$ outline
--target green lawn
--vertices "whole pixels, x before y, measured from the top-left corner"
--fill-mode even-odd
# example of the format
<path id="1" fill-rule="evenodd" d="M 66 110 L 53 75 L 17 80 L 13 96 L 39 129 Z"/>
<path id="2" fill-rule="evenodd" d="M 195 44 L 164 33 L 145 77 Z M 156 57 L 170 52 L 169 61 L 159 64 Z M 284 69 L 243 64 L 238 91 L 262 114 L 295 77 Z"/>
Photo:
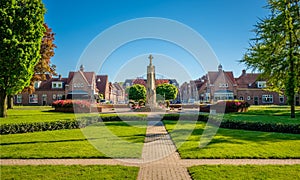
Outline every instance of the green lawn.
<path id="1" fill-rule="evenodd" d="M 202 122 L 198 122 L 195 126 L 191 121 L 179 121 L 176 127 L 176 121 L 164 121 L 166 127 L 177 147 L 181 157 L 184 158 L 198 159 L 203 158 L 243 158 L 300 158 L 300 134 L 288 134 L 240 130 L 233 130 L 220 128 L 209 144 L 202 148 L 199 147 L 200 143 L 200 139 L 206 124 Z M 186 139 L 184 138 L 191 132 L 191 136 Z"/>
<path id="2" fill-rule="evenodd" d="M 245 179 L 249 180 L 254 179 L 256 180 L 261 179 L 284 180 L 289 179 L 300 179 L 300 165 L 244 165 L 240 166 L 230 165 L 211 165 L 207 166 L 195 166 L 188 169 L 191 175 L 194 180 L 220 180 L 225 179 L 236 180 Z"/>
<path id="3" fill-rule="evenodd" d="M 127 123 L 122 121 L 120 122 L 106 122 L 105 126 L 101 123 L 81 129 L 66 130 L 48 131 L 20 134 L 0 135 L 0 148 L 1 152 L 0 157 L 3 158 L 75 158 L 96 158 L 119 157 L 127 157 L 136 158 L 141 156 L 142 149 L 146 130 L 146 122 L 144 121 Z"/>
<path id="4" fill-rule="evenodd" d="M 37 180 L 44 179 L 50 179 L 48 180 L 57 179 L 99 179 L 136 179 L 138 174 L 139 168 L 137 167 L 113 166 L 100 165 L 88 166 L 82 166 L 76 165 L 68 166 L 56 165 L 58 166 L 44 165 L 38 166 L 0 166 L 1 170 L 1 180 L 9 179 L 24 180 L 22 179 L 30 180 L 39 179 Z"/>
<path id="5" fill-rule="evenodd" d="M 8 117 L 4 118 L 0 118 L 0 125 L 3 124 L 9 124 L 14 123 L 14 124 L 18 123 L 41 122 L 45 122 L 63 120 L 75 119 L 75 115 L 74 113 L 70 113 L 52 112 L 53 108 L 49 106 L 15 106 L 14 109 L 9 109 L 8 112 Z"/>
<path id="6" fill-rule="evenodd" d="M 239 120 L 244 121 L 272 123 L 294 124 L 300 124 L 300 106 L 296 106 L 296 118 L 290 118 L 290 107 L 288 106 L 280 106 L 270 105 L 268 106 L 250 106 L 249 110 L 248 112 L 238 113 L 232 113 L 224 114 L 224 118 L 227 119 Z"/>

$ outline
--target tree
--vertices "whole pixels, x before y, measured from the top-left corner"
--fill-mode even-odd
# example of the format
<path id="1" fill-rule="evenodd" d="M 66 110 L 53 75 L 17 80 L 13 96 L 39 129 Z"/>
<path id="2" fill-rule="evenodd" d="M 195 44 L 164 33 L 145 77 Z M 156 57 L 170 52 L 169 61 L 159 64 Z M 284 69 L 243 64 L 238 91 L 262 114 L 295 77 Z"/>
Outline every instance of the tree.
<path id="1" fill-rule="evenodd" d="M 43 25 L 45 9 L 41 0 L 11 0 L 7 1 L 1 0 L 0 3 L 0 45 L 0 117 L 7 117 L 7 112 L 6 105 L 7 95 L 12 95 L 22 91 L 25 87 L 29 85 L 32 76 L 34 72 L 34 68 L 40 57 L 40 48 L 43 35 L 45 29 Z"/>
<path id="2" fill-rule="evenodd" d="M 41 57 L 36 65 L 35 64 L 34 70 L 34 74 L 31 79 L 28 87 L 25 87 L 23 91 L 31 93 L 35 91 L 34 83 L 37 81 L 41 81 L 46 80 L 46 75 L 48 75 L 51 77 L 58 74 L 54 71 L 56 70 L 56 66 L 52 64 L 51 63 L 50 59 L 54 56 L 54 49 L 57 46 L 53 43 L 54 39 L 54 33 L 53 33 L 51 28 L 49 28 L 47 24 L 43 24 L 46 30 L 42 39 L 41 47 L 40 51 Z M 7 100 L 7 107 L 8 109 L 12 109 L 13 105 L 13 95 L 8 95 Z"/>
<path id="3" fill-rule="evenodd" d="M 241 61 L 246 64 L 248 68 L 261 72 L 263 78 L 268 80 L 268 89 L 274 91 L 280 92 L 284 91 L 284 92 L 288 98 L 288 102 L 291 107 L 291 117 L 295 118 L 295 95 L 300 89 L 300 27 L 299 0 L 269 0 L 267 8 L 271 11 L 270 15 L 256 24 L 254 31 L 257 37 L 253 39 L 248 50 Z"/>
<path id="4" fill-rule="evenodd" d="M 24 89 L 24 91 L 29 91 L 27 92 L 31 93 L 35 90 L 34 87 L 34 83 L 37 81 L 41 81 L 46 80 L 46 75 L 48 75 L 51 77 L 57 75 L 56 71 L 56 67 L 55 65 L 51 63 L 51 59 L 54 55 L 54 48 L 55 50 L 56 46 L 54 43 L 54 35 L 55 35 L 52 31 L 52 29 L 48 27 L 49 26 L 45 23 L 42 25 L 44 26 L 46 30 L 42 39 L 40 52 L 41 56 L 41 57 L 37 63 L 34 68 L 34 74 L 31 79 L 30 82 L 29 86 Z"/>
<path id="5" fill-rule="evenodd" d="M 176 98 L 178 93 L 178 91 L 177 87 L 172 84 L 164 83 L 165 84 L 161 84 L 156 87 L 156 93 L 160 95 L 162 98 L 163 96 L 165 100 L 172 100 Z"/>
<path id="6" fill-rule="evenodd" d="M 134 85 L 129 88 L 129 99 L 136 101 L 143 100 L 145 101 L 146 99 L 146 89 L 143 85 L 137 84 Z"/>

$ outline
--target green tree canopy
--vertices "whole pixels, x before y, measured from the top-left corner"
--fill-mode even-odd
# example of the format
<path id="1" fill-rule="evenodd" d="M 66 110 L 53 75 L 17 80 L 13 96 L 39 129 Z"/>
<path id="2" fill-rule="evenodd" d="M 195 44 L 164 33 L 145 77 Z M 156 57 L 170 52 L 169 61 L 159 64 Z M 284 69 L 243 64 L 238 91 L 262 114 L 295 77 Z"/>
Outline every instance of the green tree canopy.
<path id="1" fill-rule="evenodd" d="M 299 0 L 268 0 L 268 8 L 271 12 L 269 16 L 261 20 L 256 25 L 254 31 L 257 37 L 253 39 L 250 47 L 241 62 L 245 63 L 249 68 L 261 72 L 263 78 L 268 80 L 268 89 L 279 92 L 284 91 L 288 98 L 288 101 L 291 106 L 291 117 L 295 117 L 295 95 L 297 91 L 299 94 L 300 84 L 300 27 Z"/>
<path id="2" fill-rule="evenodd" d="M 42 39 L 45 29 L 43 25 L 45 9 L 41 0 L 1 0 L 0 3 L 0 55 L 0 117 L 4 117 L 7 115 L 6 110 L 6 103 L 7 95 L 12 95 L 22 91 L 25 87 L 29 85 L 32 76 L 34 72 L 34 68 L 40 57 L 40 51 Z"/>
<path id="3" fill-rule="evenodd" d="M 162 97 L 166 100 L 172 100 L 176 98 L 178 93 L 178 90 L 176 86 L 172 84 L 163 83 L 165 84 L 161 84 L 156 87 L 156 93 Z"/>
<path id="4" fill-rule="evenodd" d="M 129 91 L 128 98 L 135 101 L 144 100 L 145 102 L 146 98 L 146 89 L 143 85 L 137 84 L 134 85 L 129 88 Z"/>
<path id="5" fill-rule="evenodd" d="M 52 31 L 52 29 L 48 27 L 48 26 L 45 22 L 44 24 L 45 30 L 44 35 L 42 39 L 41 47 L 40 51 L 41 57 L 37 63 L 34 68 L 34 74 L 31 79 L 30 81 L 30 85 L 24 89 L 24 91 L 32 92 L 36 89 L 34 89 L 34 83 L 37 81 L 41 81 L 46 80 L 46 75 L 49 75 L 51 78 L 53 75 L 57 75 L 56 71 L 56 67 L 55 65 L 51 63 L 51 59 L 54 55 L 54 48 L 55 50 L 56 46 L 54 43 L 54 35 L 55 35 Z"/>

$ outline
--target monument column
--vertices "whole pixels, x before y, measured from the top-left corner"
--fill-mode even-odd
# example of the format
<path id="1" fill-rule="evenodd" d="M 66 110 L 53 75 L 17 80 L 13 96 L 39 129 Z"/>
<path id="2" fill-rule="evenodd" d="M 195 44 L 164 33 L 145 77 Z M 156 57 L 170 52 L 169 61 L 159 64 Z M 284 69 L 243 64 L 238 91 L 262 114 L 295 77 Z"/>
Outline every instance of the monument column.
<path id="1" fill-rule="evenodd" d="M 152 63 L 153 57 L 150 53 L 150 56 L 148 57 L 150 61 L 150 63 L 147 67 L 147 88 L 146 86 L 147 92 L 146 101 L 146 105 L 151 107 L 152 108 L 156 107 L 156 101 L 155 78 L 155 65 L 154 67 Z"/>

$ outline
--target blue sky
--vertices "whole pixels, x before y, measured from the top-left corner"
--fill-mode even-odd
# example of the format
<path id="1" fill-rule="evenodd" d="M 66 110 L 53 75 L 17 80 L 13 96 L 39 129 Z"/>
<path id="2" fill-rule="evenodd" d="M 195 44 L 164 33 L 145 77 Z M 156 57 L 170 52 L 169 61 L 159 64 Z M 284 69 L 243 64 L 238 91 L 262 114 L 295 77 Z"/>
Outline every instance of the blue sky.
<path id="1" fill-rule="evenodd" d="M 92 41 L 96 39 L 102 33 L 122 22 L 138 18 L 153 17 L 169 19 L 182 24 L 196 31 L 210 47 L 225 70 L 232 70 L 235 76 L 239 76 L 244 68 L 243 64 L 238 63 L 249 46 L 249 39 L 254 37 L 254 33 L 251 32 L 259 18 L 263 18 L 268 14 L 267 10 L 262 7 L 266 5 L 266 0 L 153 0 L 149 1 L 145 0 L 88 0 L 84 1 L 78 0 L 43 0 L 47 10 L 45 17 L 45 21 L 52 29 L 55 34 L 55 43 L 58 47 L 55 51 L 55 55 L 52 59 L 52 63 L 56 65 L 58 73 L 66 77 L 69 71 L 76 71 L 84 51 L 88 48 Z M 108 74 L 110 81 L 120 81 L 138 76 L 144 76 L 146 72 L 147 58 L 150 53 L 154 55 L 154 63 L 159 77 L 173 78 L 177 79 L 180 83 L 201 77 L 207 70 L 217 70 L 217 66 L 213 69 L 203 68 L 203 63 L 198 61 L 187 51 L 176 44 L 159 39 L 141 39 L 123 44 L 106 57 L 101 65 L 92 60 L 92 58 L 100 57 L 104 50 L 100 48 L 94 54 L 90 61 L 84 61 L 86 70 L 94 70 L 93 67 L 97 67 L 97 74 Z M 119 34 L 114 37 L 110 40 L 112 41 L 123 36 Z M 170 33 L 176 33 L 176 30 L 170 29 Z M 157 29 L 160 27 L 154 26 L 149 28 Z M 139 31 L 140 27 L 131 27 Z M 211 62 L 209 58 L 204 61 Z M 186 37 L 183 33 L 182 38 Z"/>

